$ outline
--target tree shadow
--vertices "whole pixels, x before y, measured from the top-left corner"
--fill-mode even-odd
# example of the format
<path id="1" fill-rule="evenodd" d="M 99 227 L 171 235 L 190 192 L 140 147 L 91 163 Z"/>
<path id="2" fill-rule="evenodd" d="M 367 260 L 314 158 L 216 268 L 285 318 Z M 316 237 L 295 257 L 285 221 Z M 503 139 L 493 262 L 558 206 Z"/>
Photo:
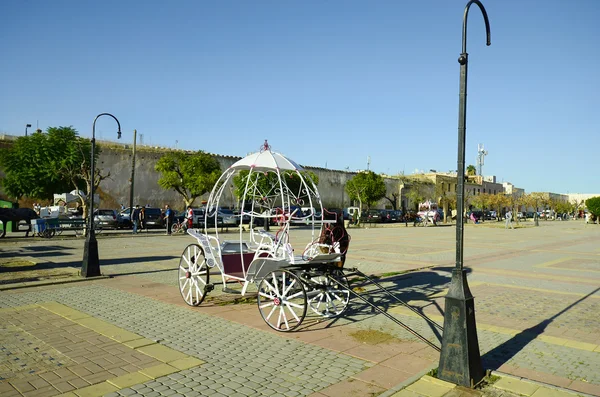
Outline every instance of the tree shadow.
<path id="1" fill-rule="evenodd" d="M 20 247 L 20 249 L 24 251 L 43 252 L 64 251 L 70 250 L 74 250 L 76 248 L 71 247 L 57 246 L 28 246 L 26 247 Z"/>
<path id="2" fill-rule="evenodd" d="M 486 368 L 497 369 L 503 364 L 508 361 L 527 346 L 532 341 L 542 334 L 546 329 L 555 319 L 600 290 L 599 287 L 566 307 L 551 317 L 542 321 L 535 325 L 522 331 L 513 337 L 489 351 L 482 356 L 483 363 Z"/>
<path id="3" fill-rule="evenodd" d="M 50 256 L 58 256 L 67 255 L 67 253 L 62 253 L 61 251 L 73 250 L 73 248 L 61 246 L 28 246 L 22 247 L 7 248 L 0 252 L 0 258 L 5 259 L 10 259 L 19 260 L 21 256 L 40 257 L 40 258 Z"/>
<path id="4" fill-rule="evenodd" d="M 69 261 L 54 263 L 56 262 L 44 262 L 28 266 L 4 267 L 0 267 L 0 273 L 33 271 L 65 268 L 69 267 L 74 268 L 80 268 L 82 264 L 81 259 L 76 261 Z M 123 258 L 100 259 L 100 267 L 105 266 L 119 265 L 140 263 L 159 262 L 178 258 L 178 256 L 149 256 L 145 257 Z M 147 270 L 143 269 L 139 272 L 150 272 Z M 158 269 L 160 272 L 166 269 Z M 41 255 L 30 255 L 36 257 Z M 167 269 L 171 271 L 175 269 Z"/>

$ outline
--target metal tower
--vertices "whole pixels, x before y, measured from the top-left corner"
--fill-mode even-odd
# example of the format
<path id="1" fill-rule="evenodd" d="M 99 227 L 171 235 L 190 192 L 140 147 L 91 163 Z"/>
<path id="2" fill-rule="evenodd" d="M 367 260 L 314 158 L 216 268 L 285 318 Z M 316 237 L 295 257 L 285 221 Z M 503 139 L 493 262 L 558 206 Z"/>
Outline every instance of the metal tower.
<path id="1" fill-rule="evenodd" d="M 484 150 L 484 145 L 482 144 L 478 144 L 477 166 L 477 174 L 481 176 L 483 176 L 482 170 L 484 163 L 484 158 L 488 153 L 488 151 Z"/>

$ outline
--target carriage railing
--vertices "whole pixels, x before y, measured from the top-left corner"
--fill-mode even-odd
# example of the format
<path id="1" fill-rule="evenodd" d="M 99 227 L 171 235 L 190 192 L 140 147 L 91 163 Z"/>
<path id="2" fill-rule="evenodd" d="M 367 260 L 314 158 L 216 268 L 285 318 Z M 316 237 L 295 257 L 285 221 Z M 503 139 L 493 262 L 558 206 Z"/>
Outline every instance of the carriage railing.
<path id="1" fill-rule="evenodd" d="M 212 236 L 200 233 L 193 229 L 187 229 L 188 234 L 196 238 L 204 252 L 205 259 L 208 267 L 211 268 L 216 265 L 221 272 L 225 271 L 224 270 L 222 259 L 220 245 L 218 239 Z"/>
<path id="2" fill-rule="evenodd" d="M 251 229 L 251 241 L 255 242 L 258 248 L 257 249 L 255 257 L 262 256 L 266 253 L 273 259 L 278 259 L 287 260 L 294 264 L 294 259 L 293 250 L 289 242 L 289 231 L 290 223 L 286 221 L 275 235 L 264 230 L 257 230 Z M 256 236 L 260 237 L 258 240 Z"/>

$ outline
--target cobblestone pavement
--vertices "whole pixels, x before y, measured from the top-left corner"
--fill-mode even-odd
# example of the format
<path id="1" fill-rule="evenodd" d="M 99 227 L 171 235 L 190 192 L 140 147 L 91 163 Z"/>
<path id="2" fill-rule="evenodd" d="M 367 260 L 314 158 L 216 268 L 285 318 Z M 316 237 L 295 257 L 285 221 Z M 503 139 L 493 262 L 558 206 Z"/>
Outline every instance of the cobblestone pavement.
<path id="1" fill-rule="evenodd" d="M 300 332 L 284 335 L 267 331 L 253 303 L 222 306 L 209 302 L 193 309 L 182 306 L 176 284 L 176 269 L 182 249 L 194 240 L 187 236 L 126 236 L 98 239 L 103 273 L 118 277 L 101 282 L 7 291 L 2 292 L 0 307 L 19 307 L 37 302 L 56 301 L 204 361 L 203 365 L 115 391 L 112 395 L 237 395 L 294 395 L 335 396 L 353 390 L 359 395 L 382 392 L 437 364 L 435 351 L 416 341 L 415 337 L 355 299 L 343 317 L 322 323 L 312 316 Z M 465 231 L 465 266 L 475 300 L 479 343 L 485 368 L 593 395 L 600 395 L 600 323 L 598 319 L 600 272 L 600 228 L 577 221 L 541 222 L 541 226 L 504 230 L 489 222 L 483 225 L 467 225 Z M 350 230 L 353 238 L 346 266 L 358 268 L 366 273 L 384 275 L 383 282 L 386 287 L 440 324 L 443 320 L 444 295 L 455 259 L 455 231 L 453 227 L 402 227 Z M 82 240 L 6 240 L 0 244 L 1 256 L 25 257 L 62 267 L 78 267 L 82 259 Z M 432 342 L 439 345 L 440 335 L 428 324 L 363 281 L 355 280 L 351 285 Z M 395 345 L 363 345 L 351 336 L 357 331 L 377 331 L 394 337 Z M 9 324 L 0 329 L 13 346 L 32 342 L 31 337 Z M 20 370 L 2 361 L 1 372 L 16 378 Z M 34 358 L 37 353 L 22 345 L 19 356 Z M 31 359 L 40 372 L 48 368 L 48 361 Z M 52 347 L 37 343 L 42 351 L 53 357 Z M 218 286 L 209 296 L 221 297 Z"/>

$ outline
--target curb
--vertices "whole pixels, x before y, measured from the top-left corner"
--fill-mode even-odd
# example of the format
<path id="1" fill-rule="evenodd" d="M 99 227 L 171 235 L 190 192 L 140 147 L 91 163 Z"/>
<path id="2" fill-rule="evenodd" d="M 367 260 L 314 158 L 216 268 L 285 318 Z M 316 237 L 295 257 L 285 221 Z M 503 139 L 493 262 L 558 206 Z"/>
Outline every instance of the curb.
<path id="1" fill-rule="evenodd" d="M 489 374 L 505 378 L 514 379 L 520 381 L 524 381 L 536 385 L 550 389 L 560 391 L 564 391 L 575 394 L 573 396 L 590 397 L 597 397 L 593 395 L 567 388 L 563 388 L 550 384 L 514 375 L 493 370 Z"/>
<path id="2" fill-rule="evenodd" d="M 394 386 L 381 394 L 377 397 L 389 397 L 410 385 L 414 383 L 421 378 L 426 375 L 432 370 L 438 367 L 439 363 L 435 363 L 429 367 L 419 372 L 418 374 L 414 375 L 395 386 Z"/>

